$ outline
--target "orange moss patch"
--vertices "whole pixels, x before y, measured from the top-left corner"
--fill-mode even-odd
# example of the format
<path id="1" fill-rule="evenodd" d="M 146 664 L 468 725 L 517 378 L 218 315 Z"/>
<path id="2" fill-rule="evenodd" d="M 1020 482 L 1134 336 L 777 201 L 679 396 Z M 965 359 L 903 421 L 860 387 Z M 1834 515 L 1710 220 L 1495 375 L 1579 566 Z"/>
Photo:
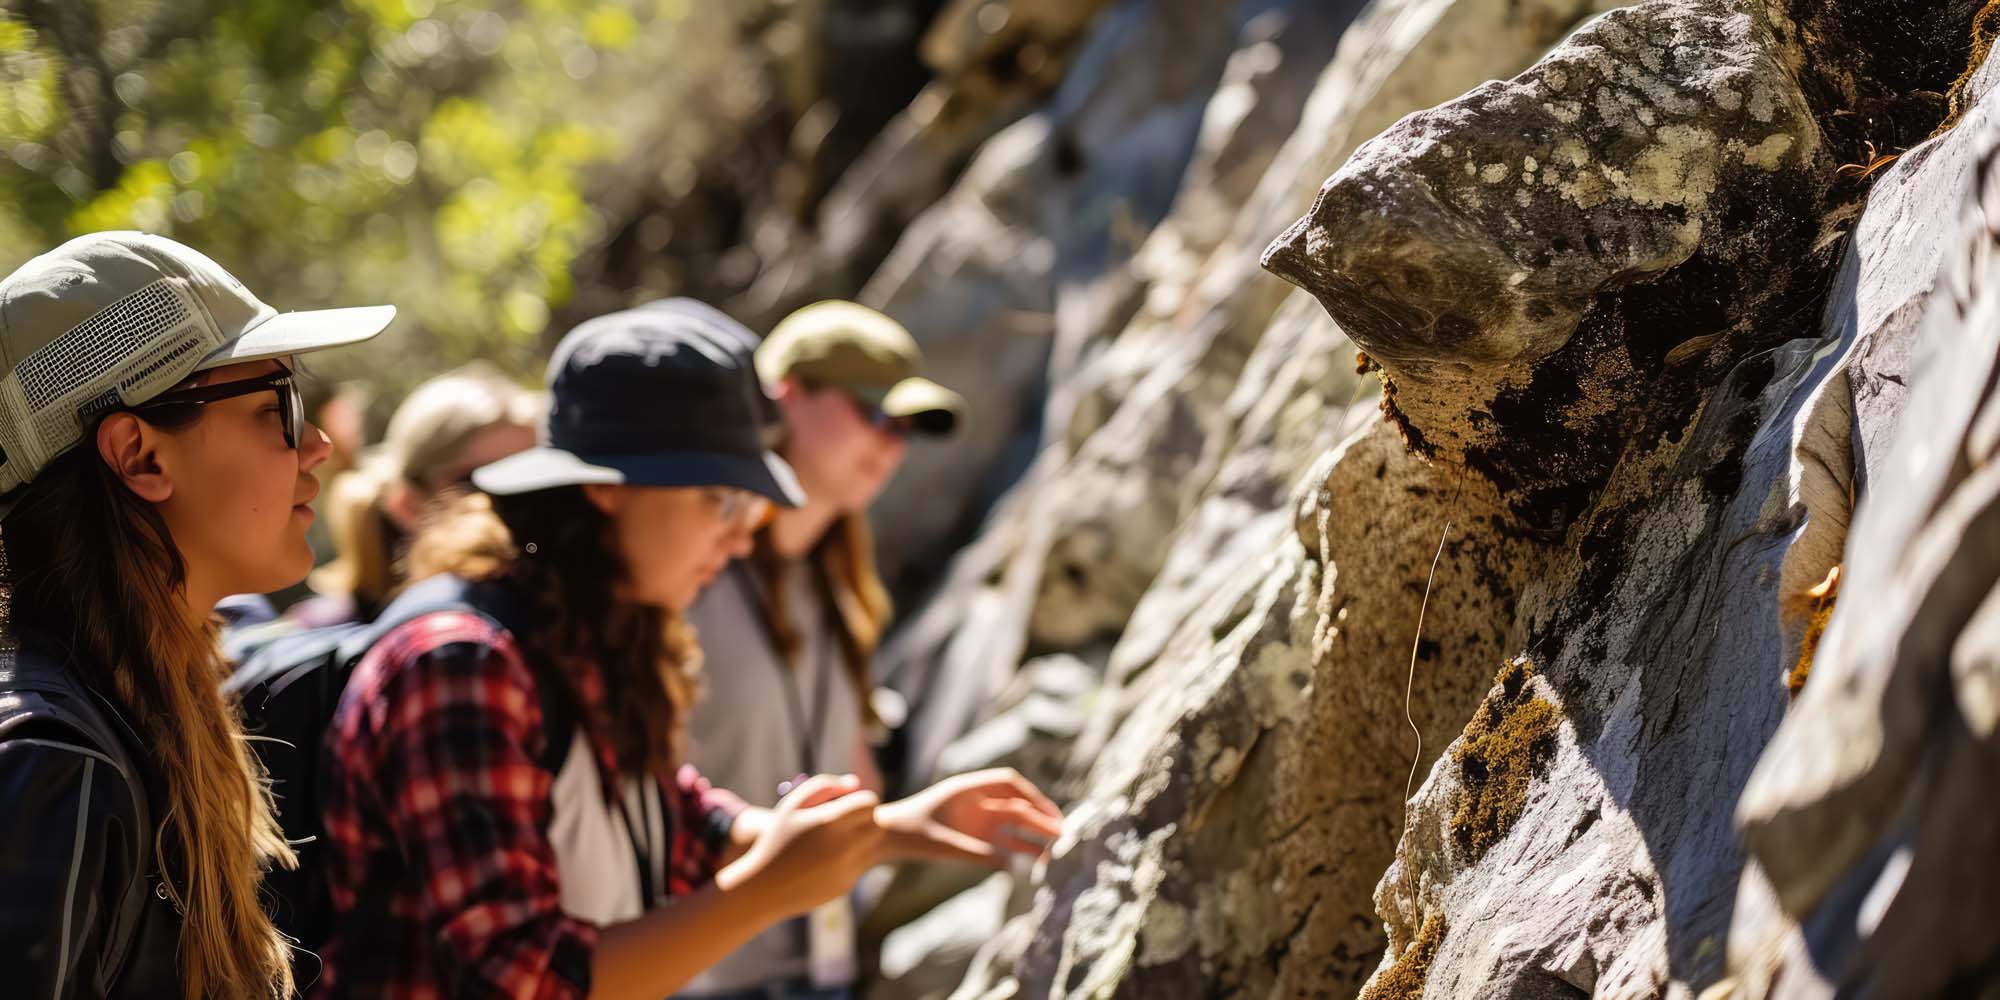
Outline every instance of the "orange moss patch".
<path id="1" fill-rule="evenodd" d="M 1799 657 L 1787 675 L 1787 689 L 1793 697 L 1798 695 L 1808 679 L 1820 640 L 1829 622 L 1838 598 L 1838 589 L 1842 570 L 1840 565 L 1834 565 L 1821 583 L 1807 591 L 1807 624 L 1801 640 Z"/>
<path id="2" fill-rule="evenodd" d="M 1527 658 L 1518 658 L 1506 665 L 1496 679 L 1498 689 L 1488 694 L 1451 753 L 1459 769 L 1462 792 L 1449 828 L 1454 846 L 1475 860 L 1503 838 L 1522 812 L 1534 779 L 1544 773 L 1558 746 L 1559 713 L 1553 704 L 1530 693 L 1528 682 L 1535 672 Z"/>
<path id="3" fill-rule="evenodd" d="M 1420 1000 L 1424 995 L 1429 970 L 1446 932 L 1445 922 L 1439 914 L 1432 914 L 1426 917 L 1417 935 L 1389 967 L 1374 977 L 1361 993 L 1358 1000 Z"/>

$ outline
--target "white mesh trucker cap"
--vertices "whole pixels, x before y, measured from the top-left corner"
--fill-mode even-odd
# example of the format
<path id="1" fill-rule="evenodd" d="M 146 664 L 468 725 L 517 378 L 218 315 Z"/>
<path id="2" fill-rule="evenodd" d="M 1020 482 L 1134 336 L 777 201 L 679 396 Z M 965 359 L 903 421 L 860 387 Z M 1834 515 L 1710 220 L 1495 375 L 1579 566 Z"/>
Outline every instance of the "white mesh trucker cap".
<path id="1" fill-rule="evenodd" d="M 5 513 L 5 496 L 33 479 L 51 460 L 81 442 L 97 417 L 116 407 L 140 404 L 204 369 L 285 356 L 367 340 L 385 328 L 396 314 L 393 305 L 277 313 L 208 257 L 171 239 L 135 232 L 102 232 L 79 237 L 29 261 L 0 282 L 0 441 L 0 513 Z"/>

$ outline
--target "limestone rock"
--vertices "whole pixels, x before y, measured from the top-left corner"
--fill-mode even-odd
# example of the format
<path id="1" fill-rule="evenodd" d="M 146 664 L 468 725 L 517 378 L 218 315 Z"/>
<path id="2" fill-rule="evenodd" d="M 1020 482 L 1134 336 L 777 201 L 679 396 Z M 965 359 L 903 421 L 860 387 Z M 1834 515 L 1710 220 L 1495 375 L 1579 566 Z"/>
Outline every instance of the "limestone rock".
<path id="1" fill-rule="evenodd" d="M 964 733 L 1025 657 L 1030 647 L 1081 652 L 1093 647 L 1099 664 L 1166 552 L 1160 542 L 1203 487 L 1203 463 L 1220 458 L 1227 435 L 1218 418 L 1248 347 L 1262 330 L 1265 314 L 1236 332 L 1228 355 L 1189 350 L 1154 360 L 1159 374 L 1144 406 L 1135 407 L 1117 434 L 1104 434 L 1086 458 L 1070 464 L 1068 445 L 1045 447 L 1032 471 L 1013 484 L 1008 500 L 988 518 L 980 542 L 957 558 L 933 601 L 922 608 L 881 657 L 891 682 L 920 702 L 911 742 L 917 772 L 928 774 L 944 744 Z M 1187 171 L 1211 178 L 1219 168 L 1243 172 L 1278 153 L 1286 107 L 1295 118 L 1305 99 L 1296 84 L 1316 59 L 1323 61 L 1339 28 L 1317 4 L 1245 4 L 1237 16 L 1246 18 L 1235 50 L 1191 133 L 1202 140 Z M 991 332 L 968 331 L 964 356 L 1006 406 L 1017 406 L 992 374 L 1008 355 L 995 355 Z M 1197 197 L 1190 203 L 1176 202 L 1163 227 L 1181 228 L 1191 216 L 1219 210 Z M 968 271 L 940 275 L 938 301 L 949 308 L 964 304 L 941 293 Z M 1259 274 L 1260 299 L 1283 298 L 1283 283 Z M 1033 447 L 1040 433 L 1020 427 L 1010 447 Z M 1081 270 L 1069 280 L 1076 286 L 1117 281 Z M 1175 396 L 1175 387 L 1190 380 L 1204 383 L 1200 395 Z M 1156 113 L 1143 121 L 1150 131 L 1181 122 Z M 1245 116 L 1240 88 L 1250 88 L 1258 113 Z M 1282 495 L 1295 469 L 1272 471 L 1282 482 L 1269 496 Z M 1068 558 L 1046 570 L 1048 552 L 1059 544 Z M 1090 113 L 1102 117 L 1119 108 L 1113 104 Z M 931 456 L 913 454 L 912 467 Z"/>
<path id="2" fill-rule="evenodd" d="M 1040 468 L 1017 484 L 1006 516 L 995 514 L 974 555 L 962 556 L 948 583 L 886 658 L 894 671 L 939 678 L 924 689 L 992 692 L 1019 661 L 1030 638 L 998 639 L 964 613 L 1006 605 L 1008 620 L 1027 624 L 1046 645 L 1123 636 L 1156 649 L 1171 631 L 1171 622 L 1119 631 L 1169 554 L 1157 539 L 1188 519 L 1228 452 L 1233 427 L 1216 416 L 1231 398 L 1260 399 L 1261 375 L 1239 378 L 1287 296 L 1286 288 L 1255 268 L 1256 251 L 1363 136 L 1400 116 L 1413 102 L 1442 100 L 1493 75 L 1524 66 L 1594 7 L 1590 0 L 1540 0 L 1526 4 L 1401 0 L 1369 7 L 1340 36 L 1336 58 L 1323 70 L 1292 135 L 1268 155 L 1270 164 L 1222 247 L 1203 248 L 1213 226 L 1199 197 L 1179 202 L 1140 261 L 1181 260 L 1163 271 L 1136 264 L 1150 302 L 1072 382 L 1051 388 L 1079 401 L 1059 439 L 1052 428 Z M 1321 420 L 1331 433 L 1317 447 L 1264 468 L 1258 502 L 1268 511 L 1322 446 L 1338 439 L 1338 416 Z M 1249 508 L 1232 515 L 1208 514 L 1204 537 L 1215 547 L 1229 541 L 1231 517 L 1247 516 Z M 1249 52 L 1277 43 L 1288 53 L 1315 49 L 1284 34 L 1272 41 L 1252 34 Z M 1360 398 L 1343 384 L 1326 392 L 1343 411 Z M 1098 434 L 1129 396 L 1136 400 L 1115 429 Z M 1322 19 L 1285 25 L 1327 32 L 1338 23 Z M 982 641 L 955 642 L 960 621 L 983 636 Z M 1205 563 L 1206 553 L 1193 548 L 1181 559 L 1190 566 Z M 1291 86 L 1276 72 L 1244 80 Z M 978 663 L 946 651 L 990 650 Z M 1253 449 L 1234 461 L 1239 470 L 1256 465 Z M 1015 539 L 1019 549 L 1006 552 L 998 537 Z M 1346 372 L 1344 356 L 1329 370 Z M 1178 604 L 1199 603 L 1203 591 Z"/>
<path id="3" fill-rule="evenodd" d="M 2000 838 L 1990 800 L 1997 766 L 1992 670 L 2000 640 L 1992 625 L 2000 535 L 1985 467 L 1992 461 L 1993 366 L 2000 353 L 1995 313 L 1995 239 L 2000 230 L 2000 94 L 2000 64 L 1989 59 L 1970 91 L 1974 104 L 1952 132 L 1908 154 L 1879 181 L 1854 236 L 1855 267 L 1837 290 L 1830 322 L 1861 331 L 1827 409 L 1845 447 L 1860 501 L 1847 545 L 1838 601 L 1801 693 L 1751 777 L 1738 811 L 1754 863 L 1742 886 L 1729 948 L 1742 995 L 1786 997 L 1968 995 L 2000 989 L 2000 937 L 1992 907 L 2000 881 L 1991 848 Z"/>
<path id="4" fill-rule="evenodd" d="M 1279 224 L 1280 192 L 1309 195 L 1323 143 L 1347 142 L 1357 122 L 1384 124 L 1398 114 L 1377 98 L 1427 89 L 1438 99 L 1532 60 L 1590 5 L 1514 7 L 1473 3 L 1380 6 L 1351 26 L 1294 134 L 1252 196 L 1270 218 L 1261 232 L 1239 231 L 1190 277 L 1173 279 L 1199 297 L 1120 332 L 1094 368 L 1130 350 L 1137 378 L 1102 381 L 1107 418 L 1092 428 L 1079 410 L 1072 455 L 1022 487 L 1044 495 L 1056 529 L 1040 559 L 1035 643 L 1062 643 L 1125 625 L 1112 655 L 1112 678 L 1074 759 L 1078 817 L 1029 914 L 982 956 L 958 996 L 1107 994 L 1177 996 L 1354 989 L 1373 965 L 1379 942 L 1367 897 L 1394 839 L 1376 804 L 1400 798 L 1403 774 L 1370 773 L 1362 763 L 1407 753 L 1399 737 L 1354 726 L 1348 714 L 1400 719 L 1401 669 L 1409 638 L 1370 634 L 1347 643 L 1352 622 L 1414 620 L 1428 563 L 1449 495 L 1406 464 L 1392 427 L 1363 430 L 1329 460 L 1314 459 L 1354 429 L 1344 415 L 1365 410 L 1345 340 L 1305 299 L 1241 269 Z M 1458 710 L 1418 708 L 1431 747 L 1441 746 L 1484 689 L 1484 678 L 1462 685 Z M 1331 647 L 1367 669 L 1321 693 L 1312 683 L 1315 660 Z M 1128 567 L 1150 582 L 1133 611 L 1098 603 L 1123 588 L 1088 586 Z M 1320 584 L 1333 554 L 1343 576 L 1399 582 L 1330 598 Z M 1092 481 L 1133 483 L 1124 503 L 1087 517 Z M 1465 588 L 1437 596 L 1476 618 L 1491 600 Z M 1142 525 L 1178 524 L 1169 552 L 1157 552 Z M 1300 508 L 1278 500 L 1313 465 Z M 1341 854 L 1353 864 L 1329 864 L 1324 844 L 1355 844 Z"/>
<path id="5" fill-rule="evenodd" d="M 1368 996 L 1689 995 L 1720 984 L 1742 860 L 1732 823 L 1735 795 L 1787 703 L 1782 681 L 1804 629 L 1780 611 L 1826 573 L 1847 515 L 1828 506 L 1844 481 L 1818 399 L 1856 329 L 1821 330 L 1817 317 L 1860 191 L 1836 184 L 1829 145 L 1846 124 L 1818 67 L 1848 39 L 1804 34 L 1781 4 L 1691 1 L 1645 3 L 1595 19 L 1529 72 L 1404 120 L 1363 148 L 1329 180 L 1311 214 L 1274 246 L 1267 261 L 1311 289 L 1379 366 L 1412 460 L 1389 459 L 1437 490 L 1465 491 L 1461 527 L 1447 534 L 1418 647 L 1415 707 L 1472 721 L 1436 765 L 1408 811 L 1384 810 L 1383 825 L 1404 827 L 1395 863 L 1374 894 L 1390 943 Z M 1854 102 L 1940 84 L 1930 67 L 1904 62 L 1889 76 L 1844 75 Z M 1940 31 L 1935 7 L 1882 4 L 1875 11 Z M 1317 676 L 1353 679 L 1349 659 L 1322 657 Z M 1902 261 L 1895 279 L 1922 286 L 1922 266 Z M 1470 619 L 1456 605 L 1467 586 L 1483 603 Z M 1354 575 L 1337 550 L 1329 560 L 1335 584 Z M 1348 714 L 1345 726 L 1381 726 L 1378 716 Z M 1475 675 L 1481 707 L 1460 700 Z M 1426 639 L 1445 655 L 1423 664 Z"/>
<path id="6" fill-rule="evenodd" d="M 1282 147 L 1249 139 L 1279 126 L 1232 129 L 1232 86 L 1295 94 L 1296 75 L 1254 54 L 1285 39 L 1246 28 L 1205 105 L 1186 173 L 1220 194 L 1183 192 L 1132 253 L 1069 221 L 1052 241 L 1047 348 L 1038 456 L 886 659 L 935 697 L 919 761 L 1070 760 L 1057 789 L 1072 816 L 1048 866 L 996 911 L 984 895 L 967 927 L 1015 914 L 976 951 L 953 1000 L 1090 996 L 1366 996 L 1884 996 L 1991 987 L 1992 920 L 1951 920 L 1944 888 L 1987 889 L 1994 822 L 1975 806 L 1992 779 L 1992 562 L 1982 481 L 1990 362 L 1913 364 L 1918 333 L 1986 356 L 1989 190 L 1963 244 L 1953 242 L 1965 179 L 1996 140 L 1983 84 L 1953 90 L 1973 37 L 1971 0 L 1656 0 L 1604 13 L 1590 1 L 1376 0 L 1349 21 Z M 1080 730 L 984 709 L 1023 663 L 1069 663 L 1101 677 Z M 1957 130 L 1880 170 L 1865 142 L 1914 146 L 1953 104 L 1972 108 Z M 1092 118 L 1060 98 L 1041 121 L 1060 150 L 1062 109 L 1130 136 L 1129 104 Z M 907 939 L 966 963 L 968 936 L 937 935 L 940 907 Z M 1096 205 L 1111 168 L 1096 181 L 1055 181 L 1067 207 Z M 1946 244 L 1967 260 L 1939 306 L 1929 297 Z M 1265 258 L 1298 292 L 1259 277 L 1248 261 L 1311 198 Z M 1379 375 L 1386 422 L 1373 421 L 1353 361 Z"/>
<path id="7" fill-rule="evenodd" d="M 735 302 L 733 311 L 755 328 L 767 328 L 788 312 L 819 298 L 851 296 L 892 251 L 904 229 L 951 188 L 978 149 L 1004 128 L 1024 117 L 1061 84 L 1088 26 L 1106 4 L 1103 0 L 1024 0 L 962 0 L 945 5 L 924 32 L 921 48 L 934 77 L 904 110 L 889 120 L 832 185 L 818 205 L 811 228 L 772 218 L 756 241 L 768 260 L 755 285 Z M 872 74 L 858 71 L 854 77 L 873 87 Z"/>
<path id="8" fill-rule="evenodd" d="M 1004 489 L 1018 478 L 1034 454 L 1058 286 L 1098 275 L 1119 246 L 1135 243 L 1165 216 L 1196 143 L 1206 106 L 1248 19 L 1266 5 L 1245 0 L 1125 0 L 1099 16 L 1049 105 L 987 144 L 955 191 L 913 223 L 860 297 L 911 326 L 940 380 L 961 389 L 971 406 L 966 432 L 948 444 L 913 443 L 909 460 L 874 508 L 887 573 L 912 590 L 942 578 L 943 560 Z"/>

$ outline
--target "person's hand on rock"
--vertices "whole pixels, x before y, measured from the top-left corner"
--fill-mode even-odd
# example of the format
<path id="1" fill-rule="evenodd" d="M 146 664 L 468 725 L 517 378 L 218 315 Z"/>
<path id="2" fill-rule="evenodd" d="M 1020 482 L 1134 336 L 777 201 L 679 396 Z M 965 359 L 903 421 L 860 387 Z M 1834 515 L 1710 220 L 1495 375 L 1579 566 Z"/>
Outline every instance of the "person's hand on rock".
<path id="1" fill-rule="evenodd" d="M 1038 857 L 1061 831 L 1062 813 L 1047 796 L 1012 768 L 996 768 L 950 777 L 913 796 L 876 808 L 876 823 L 888 833 L 883 847 L 890 858 L 959 860 L 999 870 L 1014 856 Z"/>

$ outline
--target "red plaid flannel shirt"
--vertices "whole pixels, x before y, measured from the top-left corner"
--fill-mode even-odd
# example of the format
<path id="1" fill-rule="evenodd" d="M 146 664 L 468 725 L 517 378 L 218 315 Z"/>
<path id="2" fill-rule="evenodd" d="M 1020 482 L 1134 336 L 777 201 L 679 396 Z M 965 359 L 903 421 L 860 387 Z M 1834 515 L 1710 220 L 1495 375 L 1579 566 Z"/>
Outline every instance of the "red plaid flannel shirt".
<path id="1" fill-rule="evenodd" d="M 322 809 L 330 850 L 335 936 L 324 951 L 322 975 L 309 989 L 315 997 L 422 998 L 566 998 L 587 996 L 597 928 L 561 912 L 555 856 L 548 838 L 553 775 L 539 766 L 547 743 L 535 678 L 509 634 L 478 615 L 449 612 L 427 615 L 392 631 L 357 665 L 332 724 Z M 661 788 L 679 819 L 671 839 L 668 894 L 682 895 L 713 879 L 741 800 L 709 786 L 690 766 Z M 606 693 L 599 671 L 571 671 L 579 717 L 605 774 L 615 773 L 615 759 L 604 728 Z"/>

